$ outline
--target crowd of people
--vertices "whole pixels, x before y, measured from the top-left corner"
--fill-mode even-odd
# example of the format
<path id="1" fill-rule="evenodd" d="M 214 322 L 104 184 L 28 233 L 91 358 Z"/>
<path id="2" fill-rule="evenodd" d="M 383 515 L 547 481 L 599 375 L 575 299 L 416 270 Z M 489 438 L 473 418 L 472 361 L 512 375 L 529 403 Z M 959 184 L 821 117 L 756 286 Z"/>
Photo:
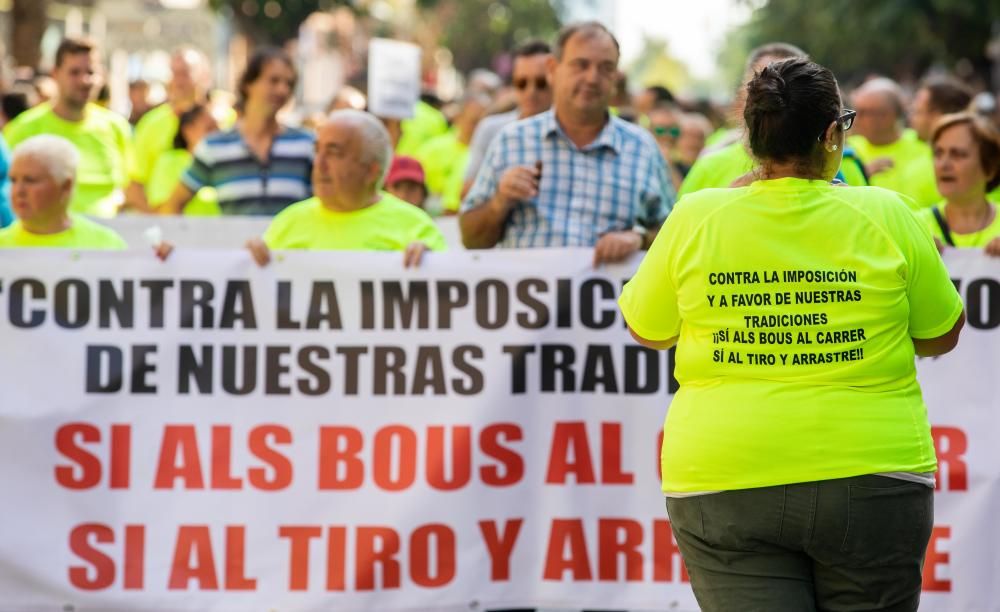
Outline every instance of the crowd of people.
<path id="1" fill-rule="evenodd" d="M 274 249 L 401 251 L 405 266 L 418 266 L 424 253 L 448 248 L 432 216 L 457 214 L 463 244 L 468 249 L 576 247 L 593 248 L 593 265 L 623 261 L 639 251 L 649 251 L 620 301 L 635 340 L 657 350 L 679 344 L 677 374 L 681 387 L 668 414 L 663 459 L 664 485 L 674 529 L 700 603 L 707 610 L 745 609 L 754 600 L 764 609 L 915 609 L 920 589 L 920 559 L 929 534 L 934 455 L 912 356 L 944 354 L 954 348 L 963 322 L 962 305 L 937 252 L 967 247 L 1000 257 L 1000 136 L 995 99 L 947 75 L 930 75 L 910 95 L 886 76 L 868 79 L 848 93 L 802 49 L 779 42 L 751 51 L 728 125 L 659 85 L 630 93 L 621 72 L 619 41 L 602 23 L 567 24 L 552 44 L 534 40 L 512 50 L 512 70 L 506 82 L 486 70 L 470 76 L 463 96 L 442 108 L 423 98 L 407 120 L 369 114 L 363 92 L 346 86 L 331 102 L 328 113 L 293 127 L 283 119 L 298 79 L 294 62 L 282 49 L 261 48 L 247 62 L 232 109 L 213 101 L 207 59 L 192 48 L 174 52 L 165 103 L 146 110 L 137 99 L 132 117 L 119 116 L 93 101 L 102 63 L 98 48 L 88 40 L 65 39 L 57 51 L 49 99 L 8 114 L 0 167 L 11 197 L 0 201 L 0 247 L 124 249 L 125 241 L 95 220 L 121 214 L 272 216 L 267 232 L 246 242 L 253 261 L 266 266 Z M 793 372 L 738 369 L 710 355 L 715 342 L 710 330 L 738 328 L 745 310 L 720 310 L 705 300 L 708 271 L 731 270 L 736 264 L 762 270 L 853 270 L 869 298 L 832 306 L 841 320 L 836 345 L 864 345 L 880 362 L 864 361 L 854 349 L 827 354 L 849 363 L 832 369 L 814 361 Z M 867 491 L 864 536 L 843 537 L 840 521 L 858 490 Z M 821 541 L 796 539 L 812 532 L 814 516 L 829 517 Z M 788 531 L 762 536 L 774 514 L 787 518 Z M 732 526 L 710 534 L 705 522 Z M 839 289 L 836 295 L 861 295 L 861 289 Z M 809 407 L 790 416 L 788 406 Z"/>
<path id="2" fill-rule="evenodd" d="M 754 181 L 756 172 L 742 119 L 746 88 L 736 90 L 730 120 L 704 105 L 682 100 L 660 84 L 630 93 L 619 66 L 618 42 L 602 24 L 592 22 L 565 27 L 553 45 L 535 39 L 511 50 L 511 72 L 506 82 L 486 69 L 470 74 L 463 96 L 445 105 L 431 96 L 420 99 L 410 119 L 377 117 L 389 135 L 392 154 L 373 182 L 374 195 L 352 211 L 390 198 L 411 204 L 432 216 L 458 214 L 466 248 L 593 246 L 595 263 L 620 260 L 649 245 L 677 198 L 707 188 L 735 187 Z M 77 150 L 71 190 L 50 205 L 65 208 L 63 225 L 69 227 L 82 215 L 101 219 L 125 213 L 204 215 L 274 215 L 317 196 L 321 152 L 317 135 L 339 110 L 366 111 L 365 93 L 346 86 L 330 101 L 329 113 L 290 125 L 282 114 L 294 95 L 297 77 L 294 61 L 281 49 L 261 48 L 248 60 L 231 107 L 212 95 L 212 78 L 207 57 L 190 47 L 172 53 L 165 102 L 149 107 L 147 83 L 134 83 L 131 116 L 123 118 L 96 101 L 103 59 L 96 42 L 67 38 L 59 45 L 51 75 L 39 80 L 30 97 L 17 91 L 6 97 L 0 165 L 5 185 L 0 200 L 0 224 L 22 234 L 36 229 L 14 173 L 6 174 L 11 150 L 41 134 L 62 137 Z M 858 113 L 835 180 L 850 185 L 874 185 L 902 193 L 943 248 L 976 248 L 1000 255 L 1000 222 L 993 202 L 1000 200 L 995 98 L 973 92 L 955 77 L 932 74 L 908 97 L 902 86 L 883 76 L 866 80 L 847 95 Z M 742 83 L 771 61 L 806 56 L 806 51 L 778 42 L 752 51 Z M 299 240 L 287 248 L 360 248 L 358 243 L 322 240 L 314 244 Z M 48 140 L 27 150 L 52 149 Z M 399 223 L 410 223 L 413 215 L 401 215 Z"/>

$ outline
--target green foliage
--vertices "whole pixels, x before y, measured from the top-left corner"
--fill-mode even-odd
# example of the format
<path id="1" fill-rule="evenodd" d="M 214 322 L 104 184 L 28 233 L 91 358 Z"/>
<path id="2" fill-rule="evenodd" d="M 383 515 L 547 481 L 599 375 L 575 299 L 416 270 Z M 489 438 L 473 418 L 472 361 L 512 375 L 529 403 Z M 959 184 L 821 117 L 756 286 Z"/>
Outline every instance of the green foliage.
<path id="1" fill-rule="evenodd" d="M 958 66 L 984 77 L 988 75 L 989 64 L 985 51 L 993 23 L 1000 22 L 1000 3 L 996 0 L 826 0 L 819 2 L 808 0 L 767 0 L 761 5 L 760 0 L 743 0 L 759 7 L 730 46 L 741 45 L 744 55 L 748 49 L 766 42 L 783 41 L 801 46 L 818 62 L 831 68 L 841 81 L 856 81 L 871 73 L 880 73 L 901 79 L 917 79 L 935 63 L 951 70 Z"/>
<path id="2" fill-rule="evenodd" d="M 238 28 L 257 44 L 265 44 L 280 45 L 298 36 L 299 27 L 306 18 L 315 11 L 328 9 L 340 4 L 344 4 L 344 0 L 209 0 L 211 7 L 229 17 L 236 22 Z"/>
<path id="3" fill-rule="evenodd" d="M 666 41 L 654 38 L 644 37 L 643 46 L 638 56 L 626 69 L 634 88 L 661 85 L 666 87 L 676 94 L 685 90 L 691 85 L 691 79 L 687 66 L 681 61 L 672 56 L 669 51 L 669 46 Z"/>
<path id="4" fill-rule="evenodd" d="M 441 45 L 451 50 L 456 68 L 464 73 L 475 68 L 490 67 L 495 56 L 511 49 L 528 38 L 552 39 L 560 26 L 558 14 L 559 4 L 545 0 L 418 0 L 418 5 L 426 11 L 448 15 L 448 21 L 443 30 Z"/>

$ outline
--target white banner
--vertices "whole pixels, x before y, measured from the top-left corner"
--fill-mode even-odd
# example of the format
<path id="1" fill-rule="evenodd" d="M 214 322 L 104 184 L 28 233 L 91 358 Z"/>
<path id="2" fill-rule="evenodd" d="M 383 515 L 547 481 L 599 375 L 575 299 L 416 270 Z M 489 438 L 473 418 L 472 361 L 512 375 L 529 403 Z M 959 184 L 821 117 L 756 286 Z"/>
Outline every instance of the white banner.
<path id="1" fill-rule="evenodd" d="M 154 610 L 479 610 L 512 607 L 696 610 L 667 521 L 658 478 L 659 431 L 671 392 L 669 356 L 638 347 L 628 338 L 614 300 L 632 266 L 592 270 L 590 250 L 429 254 L 419 271 L 403 271 L 399 254 L 293 253 L 260 270 L 241 251 L 180 251 L 164 264 L 135 253 L 0 252 L 0 610 Z M 970 324 L 956 353 L 918 365 L 942 462 L 934 534 L 926 561 L 924 610 L 987 609 L 1000 599 L 993 515 L 1000 506 L 997 379 L 1000 287 L 997 264 L 969 254 L 950 262 L 969 307 Z"/>

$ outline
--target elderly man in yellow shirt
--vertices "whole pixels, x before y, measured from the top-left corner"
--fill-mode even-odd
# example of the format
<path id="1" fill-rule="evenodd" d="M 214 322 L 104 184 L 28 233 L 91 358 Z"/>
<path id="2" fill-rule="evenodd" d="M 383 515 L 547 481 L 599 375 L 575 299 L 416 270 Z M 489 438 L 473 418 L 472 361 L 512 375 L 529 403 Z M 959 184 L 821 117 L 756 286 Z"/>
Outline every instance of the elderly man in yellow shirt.
<path id="1" fill-rule="evenodd" d="M 0 248 L 61 248 L 119 250 L 127 248 L 125 241 L 114 231 L 78 215 L 69 212 L 80 155 L 69 141 L 54 135 L 40 135 L 29 138 L 14 148 L 10 173 L 12 207 L 18 218 L 12 225 L 0 231 Z"/>
<path id="2" fill-rule="evenodd" d="M 889 189 L 910 197 L 916 209 L 932 206 L 941 199 L 935 185 L 932 153 L 930 147 L 919 139 L 916 130 L 903 127 L 906 116 L 904 97 L 900 86 L 888 78 L 876 78 L 866 82 L 854 92 L 853 97 L 857 118 L 854 126 L 856 134 L 848 138 L 848 143 L 855 151 L 864 164 L 871 185 Z"/>
<path id="3" fill-rule="evenodd" d="M 276 216 L 262 237 L 249 240 L 247 246 L 256 262 L 262 266 L 270 262 L 270 249 L 384 251 L 403 251 L 405 267 L 417 266 L 426 250 L 441 251 L 446 249 L 445 240 L 432 219 L 424 211 L 380 190 L 393 154 L 388 131 L 374 115 L 359 110 L 338 110 L 330 114 L 328 121 L 317 132 L 316 151 L 311 180 L 314 197 L 287 207 Z"/>

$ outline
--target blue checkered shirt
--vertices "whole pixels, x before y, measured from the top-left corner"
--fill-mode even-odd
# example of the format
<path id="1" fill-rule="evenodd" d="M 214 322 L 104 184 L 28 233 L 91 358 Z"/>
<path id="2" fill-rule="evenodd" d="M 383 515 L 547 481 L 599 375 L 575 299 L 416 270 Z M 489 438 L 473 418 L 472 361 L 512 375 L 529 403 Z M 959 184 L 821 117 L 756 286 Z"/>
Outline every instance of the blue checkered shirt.
<path id="1" fill-rule="evenodd" d="M 675 196 L 665 163 L 652 137 L 643 129 L 612 116 L 596 140 L 581 149 L 568 138 L 556 120 L 554 110 L 509 124 L 493 140 L 474 183 L 462 204 L 462 210 L 466 211 L 488 202 L 498 190 L 500 178 L 507 169 L 516 166 L 534 166 L 537 160 L 542 160 L 542 176 L 537 197 L 515 204 L 508 219 L 498 246 L 508 248 L 581 246 L 594 246 L 601 235 L 613 231 L 628 230 L 638 225 L 651 230 L 662 224 L 672 208 Z"/>

